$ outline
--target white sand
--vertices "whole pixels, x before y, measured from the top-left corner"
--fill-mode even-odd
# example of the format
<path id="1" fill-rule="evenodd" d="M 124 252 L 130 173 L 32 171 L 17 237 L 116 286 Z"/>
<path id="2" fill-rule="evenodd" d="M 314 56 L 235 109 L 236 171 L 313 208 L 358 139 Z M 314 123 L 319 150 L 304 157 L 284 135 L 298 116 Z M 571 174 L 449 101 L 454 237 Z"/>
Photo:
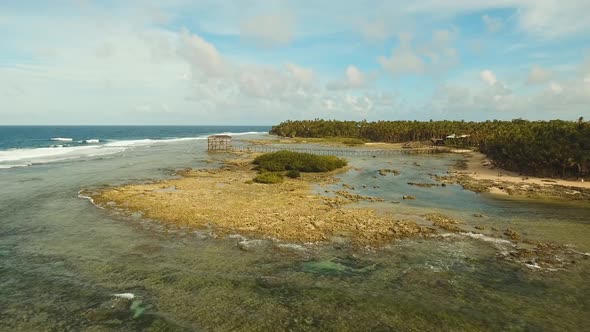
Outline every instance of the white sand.
<path id="1" fill-rule="evenodd" d="M 457 173 L 467 175 L 477 180 L 485 180 L 502 181 L 514 183 L 522 183 L 544 185 L 555 185 L 590 189 L 590 181 L 584 182 L 568 180 L 521 176 L 516 173 L 497 168 L 493 168 L 492 166 L 485 166 L 481 163 L 488 160 L 485 155 L 477 152 L 471 152 L 467 158 L 467 170 L 458 171 Z M 503 193 L 505 192 L 499 189 L 492 191 L 495 188 L 491 188 L 491 192 Z"/>

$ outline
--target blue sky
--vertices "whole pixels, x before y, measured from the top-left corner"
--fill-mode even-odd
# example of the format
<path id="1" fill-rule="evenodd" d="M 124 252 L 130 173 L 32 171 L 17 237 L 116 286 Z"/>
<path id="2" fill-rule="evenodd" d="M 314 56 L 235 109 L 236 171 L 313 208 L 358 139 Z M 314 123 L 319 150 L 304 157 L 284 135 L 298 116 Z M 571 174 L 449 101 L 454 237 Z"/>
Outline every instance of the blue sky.
<path id="1" fill-rule="evenodd" d="M 94 0 L 25 1 L 0 1 L 0 124 L 273 124 L 286 119 L 330 118 L 359 120 L 446 119 L 478 120 L 523 118 L 540 119 L 590 117 L 590 21 L 586 18 L 590 5 L 587 0 L 376 1 L 294 0 L 237 1 L 209 0 L 98 1 Z"/>

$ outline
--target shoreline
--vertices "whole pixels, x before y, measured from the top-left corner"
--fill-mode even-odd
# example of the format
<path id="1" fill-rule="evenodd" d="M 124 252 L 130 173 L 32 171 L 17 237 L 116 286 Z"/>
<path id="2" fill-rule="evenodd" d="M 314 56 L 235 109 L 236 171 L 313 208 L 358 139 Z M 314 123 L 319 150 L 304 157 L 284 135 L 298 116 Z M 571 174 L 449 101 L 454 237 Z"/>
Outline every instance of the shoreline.
<path id="1" fill-rule="evenodd" d="M 478 152 L 472 152 L 464 154 L 465 159 L 453 167 L 448 176 L 435 176 L 435 180 L 445 183 L 455 183 L 459 184 L 468 190 L 480 193 L 486 193 L 497 195 L 532 198 L 535 199 L 550 199 L 563 200 L 586 201 L 590 202 L 590 182 L 586 182 L 518 175 L 517 173 L 502 169 L 492 166 L 486 156 Z"/>
<path id="2" fill-rule="evenodd" d="M 487 166 L 482 163 L 488 160 L 486 156 L 478 152 L 470 152 L 467 162 L 467 169 L 465 173 L 460 171 L 457 173 L 469 175 L 477 180 L 488 180 L 512 182 L 520 182 L 529 184 L 546 185 L 556 185 L 566 187 L 575 187 L 585 189 L 590 189 L 590 181 L 584 182 L 569 180 L 517 175 L 517 173 L 494 167 L 490 165 Z"/>

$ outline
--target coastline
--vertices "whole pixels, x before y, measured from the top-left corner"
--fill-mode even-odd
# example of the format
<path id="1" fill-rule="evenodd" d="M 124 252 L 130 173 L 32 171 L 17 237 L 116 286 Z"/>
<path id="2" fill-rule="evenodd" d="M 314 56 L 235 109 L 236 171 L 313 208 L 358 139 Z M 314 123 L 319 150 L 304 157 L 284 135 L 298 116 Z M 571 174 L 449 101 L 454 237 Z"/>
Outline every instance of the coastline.
<path id="1" fill-rule="evenodd" d="M 490 180 L 532 184 L 543 185 L 555 185 L 567 187 L 574 187 L 586 189 L 590 189 L 590 182 L 583 182 L 570 180 L 525 176 L 518 175 L 517 173 L 497 168 L 490 165 L 481 164 L 488 160 L 485 155 L 478 152 L 471 152 L 467 160 L 467 168 L 466 172 L 476 180 Z"/>
<path id="2" fill-rule="evenodd" d="M 461 185 L 466 189 L 476 192 L 483 192 L 498 195 L 523 197 L 541 199 L 551 199 L 585 201 L 590 201 L 590 182 L 586 182 L 518 175 L 517 173 L 494 167 L 489 162 L 485 155 L 478 152 L 469 152 L 464 155 L 464 161 L 460 161 L 447 176 L 440 176 L 434 177 L 439 181 L 446 183 L 456 183 Z"/>

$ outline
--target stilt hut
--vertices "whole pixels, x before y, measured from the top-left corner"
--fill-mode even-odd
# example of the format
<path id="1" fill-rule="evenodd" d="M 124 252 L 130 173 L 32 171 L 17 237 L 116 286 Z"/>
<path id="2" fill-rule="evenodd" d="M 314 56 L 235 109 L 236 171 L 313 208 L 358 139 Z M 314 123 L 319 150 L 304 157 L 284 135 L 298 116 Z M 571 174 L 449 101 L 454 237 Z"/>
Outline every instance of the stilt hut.
<path id="1" fill-rule="evenodd" d="M 231 143 L 232 137 L 228 135 L 213 135 L 208 137 L 208 151 L 226 151 L 231 149 Z"/>

